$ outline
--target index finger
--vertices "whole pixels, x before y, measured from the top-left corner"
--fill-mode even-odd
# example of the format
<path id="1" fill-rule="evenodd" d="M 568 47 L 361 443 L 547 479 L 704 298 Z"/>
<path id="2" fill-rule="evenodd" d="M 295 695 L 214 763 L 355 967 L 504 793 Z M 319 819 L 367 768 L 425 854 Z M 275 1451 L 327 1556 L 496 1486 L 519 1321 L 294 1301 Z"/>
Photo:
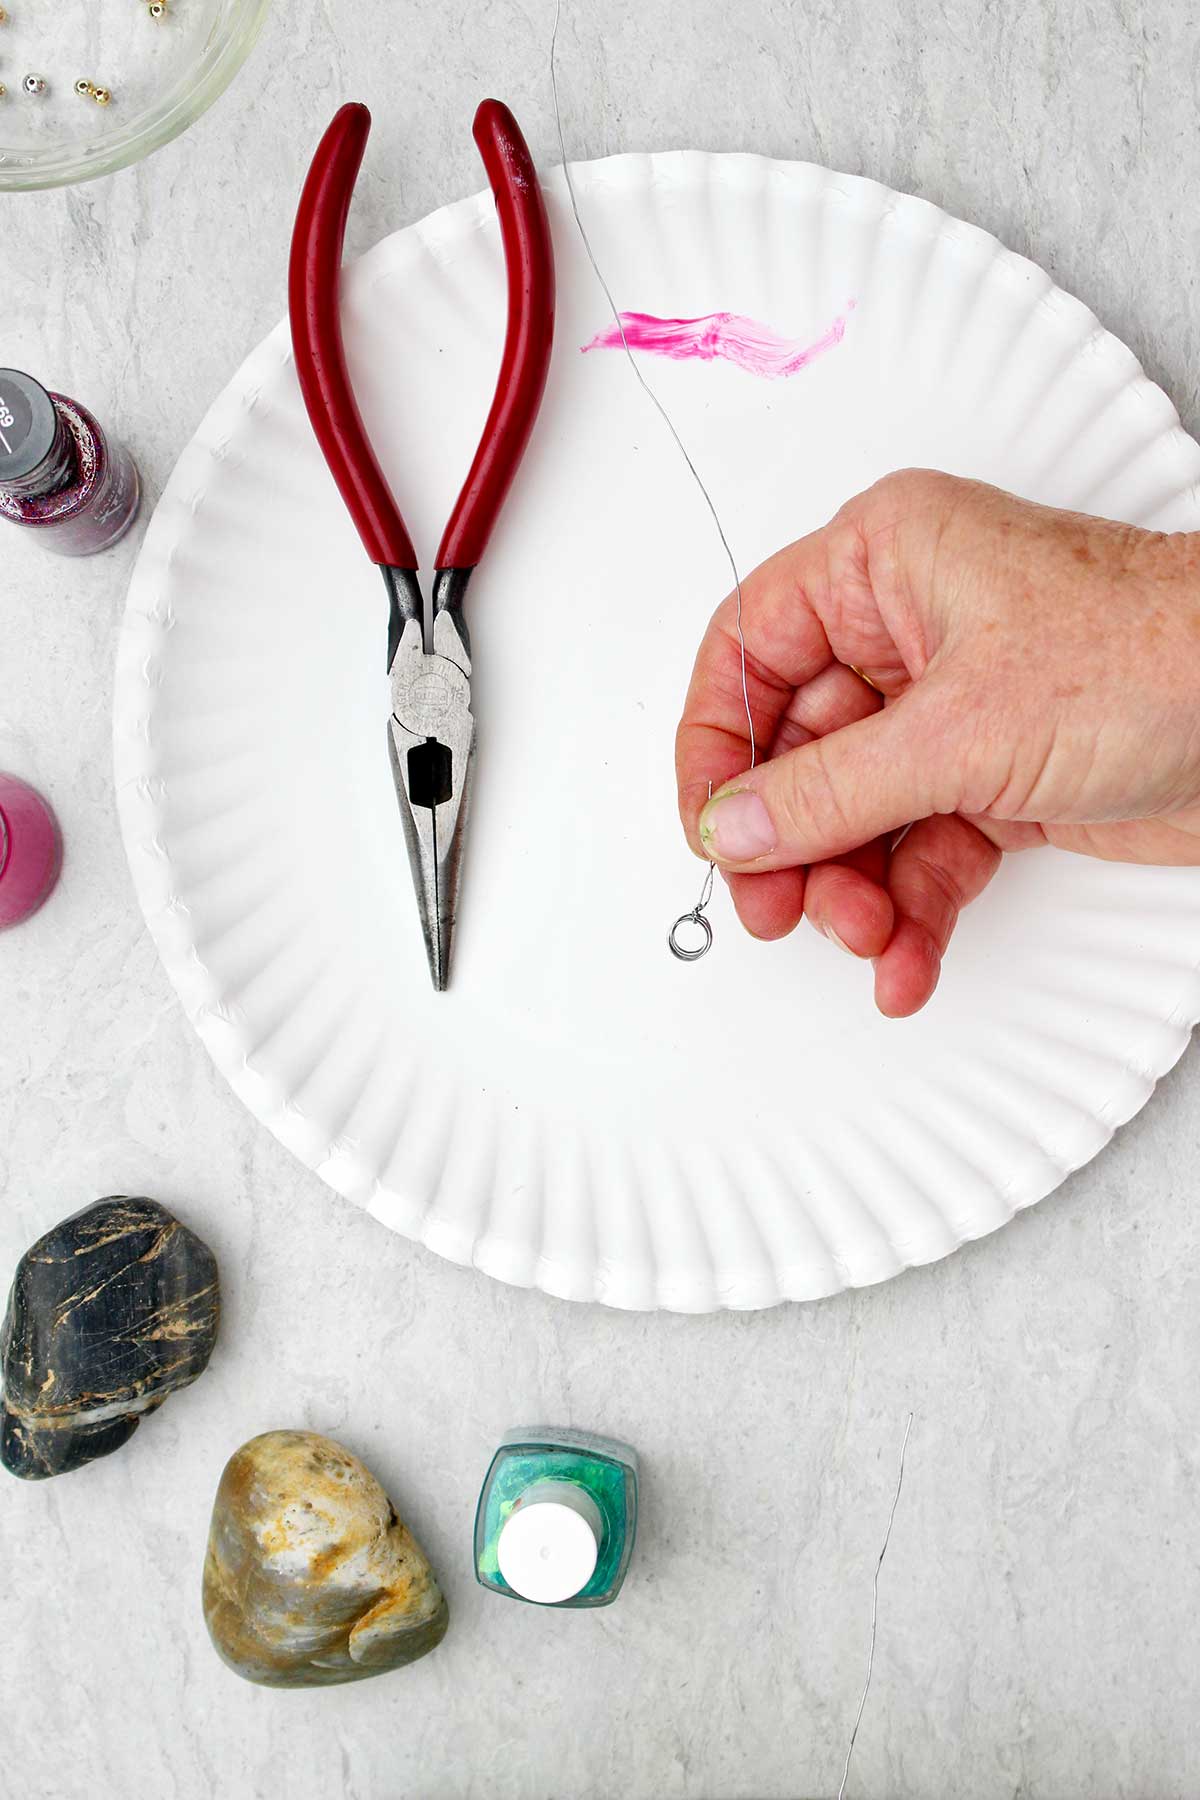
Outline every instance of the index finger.
<path id="1" fill-rule="evenodd" d="M 741 581 L 741 631 L 745 644 L 744 678 L 736 592 L 724 600 L 711 619 L 698 652 L 676 736 L 675 757 L 680 818 L 694 850 L 703 855 L 695 826 L 709 793 L 749 767 L 754 759 L 746 706 L 750 707 L 759 761 L 766 754 L 794 692 L 835 660 L 823 626 L 797 579 L 794 545 L 765 561 Z"/>

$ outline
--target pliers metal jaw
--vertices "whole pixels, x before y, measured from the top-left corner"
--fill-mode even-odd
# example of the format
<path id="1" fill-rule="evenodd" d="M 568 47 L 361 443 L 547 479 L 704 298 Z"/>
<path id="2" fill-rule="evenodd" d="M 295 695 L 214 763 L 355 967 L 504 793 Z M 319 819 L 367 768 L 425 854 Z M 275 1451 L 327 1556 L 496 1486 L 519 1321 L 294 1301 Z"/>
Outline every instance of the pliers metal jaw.
<path id="1" fill-rule="evenodd" d="M 392 710 L 388 737 L 393 773 L 434 989 L 442 992 L 448 984 L 451 948 L 475 747 L 475 721 L 471 711 L 469 639 L 459 606 L 446 602 L 441 572 L 434 587 L 433 651 L 426 651 L 423 620 L 407 606 L 390 668 Z"/>

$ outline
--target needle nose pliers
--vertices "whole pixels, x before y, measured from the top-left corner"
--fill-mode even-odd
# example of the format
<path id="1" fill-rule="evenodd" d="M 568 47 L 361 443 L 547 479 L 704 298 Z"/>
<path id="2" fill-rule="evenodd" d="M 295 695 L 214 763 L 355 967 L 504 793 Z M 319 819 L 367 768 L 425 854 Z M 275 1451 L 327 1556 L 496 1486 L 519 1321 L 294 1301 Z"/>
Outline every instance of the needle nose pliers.
<path id="1" fill-rule="evenodd" d="M 496 389 L 478 447 L 437 551 L 428 630 L 417 560 L 408 531 L 366 433 L 347 370 L 340 324 L 338 296 L 345 225 L 371 122 L 366 106 L 350 103 L 338 110 L 317 148 L 297 209 L 289 266 L 289 310 L 295 362 L 306 409 L 324 456 L 370 559 L 380 568 L 389 598 L 390 755 L 433 984 L 438 991 L 447 986 L 475 742 L 471 697 L 471 657 L 462 601 L 472 572 L 481 558 L 525 448 L 543 395 L 553 337 L 555 286 L 553 254 L 544 203 L 526 141 L 507 106 L 490 98 L 479 106 L 472 128 L 495 199 L 507 271 L 507 329 Z"/>

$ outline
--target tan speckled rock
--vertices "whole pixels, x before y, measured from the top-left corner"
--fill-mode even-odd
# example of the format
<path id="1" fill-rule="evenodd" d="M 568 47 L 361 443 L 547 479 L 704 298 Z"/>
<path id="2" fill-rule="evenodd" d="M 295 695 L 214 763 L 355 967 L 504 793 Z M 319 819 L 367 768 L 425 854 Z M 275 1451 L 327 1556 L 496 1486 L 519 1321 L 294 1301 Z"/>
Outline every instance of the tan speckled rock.
<path id="1" fill-rule="evenodd" d="M 225 1662 L 247 1680 L 275 1687 L 317 1687 L 360 1679 L 408 1664 L 437 1646 L 448 1627 L 447 1606 L 427 1560 L 369 1469 L 342 1446 L 313 1432 L 284 1430 L 264 1434 L 245 1443 L 226 1465 L 215 1499 L 204 1572 L 203 1606 L 212 1641 Z"/>

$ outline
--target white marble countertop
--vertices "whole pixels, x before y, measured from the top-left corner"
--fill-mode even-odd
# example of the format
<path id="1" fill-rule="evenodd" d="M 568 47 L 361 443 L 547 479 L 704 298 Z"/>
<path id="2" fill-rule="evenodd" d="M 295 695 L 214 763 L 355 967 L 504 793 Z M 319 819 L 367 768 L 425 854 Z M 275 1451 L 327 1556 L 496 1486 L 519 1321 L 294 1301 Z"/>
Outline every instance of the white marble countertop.
<path id="1" fill-rule="evenodd" d="M 106 1192 L 148 1193 L 176 1209 L 218 1252 L 226 1297 L 223 1336 L 209 1371 L 108 1460 L 52 1483 L 0 1485 L 1 1790 L 41 1800 L 447 1796 L 802 1796 L 835 1794 L 866 1661 L 871 1585 L 907 1410 L 915 1411 L 906 1485 L 882 1582 L 879 1651 L 849 1794 L 1160 1797 L 1200 1791 L 1200 1560 L 1194 1543 L 1200 1461 L 1200 1224 L 1194 1196 L 1200 1109 L 1189 1056 L 1105 1154 L 1029 1215 L 940 1265 L 823 1304 L 748 1316 L 625 1316 L 510 1290 L 418 1251 L 334 1197 L 240 1108 L 186 1024 L 136 909 L 113 810 L 108 739 L 114 643 L 137 536 L 115 553 L 73 567 L 5 532 L 0 652 L 0 764 L 37 781 L 60 811 L 68 849 L 63 883 L 41 916 L 0 943 L 0 1272 L 58 1218 Z M 808 157 L 920 194 L 993 230 L 1093 306 L 1199 426 L 1200 16 L 1188 0 L 946 0 L 567 3 L 561 48 L 566 130 L 573 155 L 689 145 Z M 510 101 L 542 162 L 557 159 L 546 63 L 553 0 L 446 9 L 427 0 L 289 0 L 230 93 L 192 132 L 135 170 L 66 192 L 4 198 L 4 358 L 81 397 L 131 441 L 153 500 L 211 398 L 281 313 L 292 206 L 318 129 L 342 98 L 365 98 L 378 121 L 350 227 L 352 250 L 481 184 L 468 122 L 486 91 Z M 284 1695 L 244 1686 L 215 1659 L 200 1616 L 199 1577 L 211 1498 L 226 1456 L 248 1435 L 285 1424 L 327 1431 L 367 1458 L 429 1550 L 452 1606 L 447 1643 L 415 1668 L 343 1689 Z M 645 1457 L 642 1537 L 626 1593 L 599 1614 L 547 1613 L 498 1601 L 473 1584 L 469 1531 L 479 1482 L 502 1429 L 532 1419 L 589 1426 L 628 1437 Z"/>

